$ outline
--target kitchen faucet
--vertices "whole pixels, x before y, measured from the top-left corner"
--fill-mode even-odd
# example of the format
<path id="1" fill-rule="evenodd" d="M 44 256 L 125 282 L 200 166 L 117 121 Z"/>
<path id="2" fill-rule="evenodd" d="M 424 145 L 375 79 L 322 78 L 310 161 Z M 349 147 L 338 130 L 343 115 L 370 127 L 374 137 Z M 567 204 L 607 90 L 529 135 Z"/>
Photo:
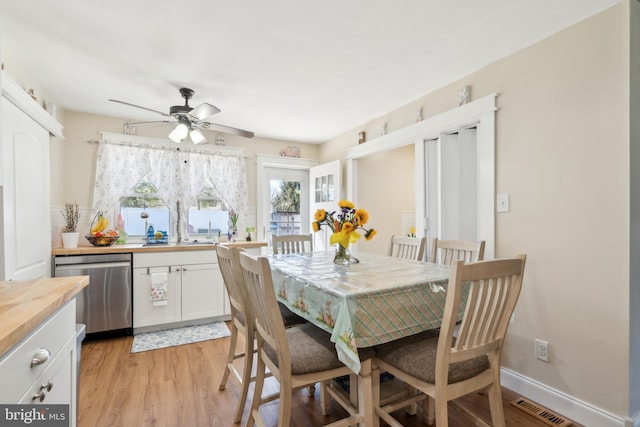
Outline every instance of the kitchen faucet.
<path id="1" fill-rule="evenodd" d="M 177 239 L 177 243 L 181 243 L 182 241 L 181 228 L 181 217 L 180 206 L 180 202 L 179 199 L 176 203 L 177 211 L 177 219 L 176 224 L 177 222 L 176 229 Z"/>

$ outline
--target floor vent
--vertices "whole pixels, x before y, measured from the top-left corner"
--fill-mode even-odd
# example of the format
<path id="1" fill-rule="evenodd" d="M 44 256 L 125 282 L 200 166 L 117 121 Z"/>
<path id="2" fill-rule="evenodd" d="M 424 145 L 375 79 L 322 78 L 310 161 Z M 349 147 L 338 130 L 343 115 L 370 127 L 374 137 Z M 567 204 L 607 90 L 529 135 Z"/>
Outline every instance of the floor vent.
<path id="1" fill-rule="evenodd" d="M 526 399 L 521 397 L 511 402 L 512 405 L 520 409 L 550 426 L 557 426 L 566 427 L 571 426 L 574 424 L 567 419 L 559 415 L 537 405 Z"/>

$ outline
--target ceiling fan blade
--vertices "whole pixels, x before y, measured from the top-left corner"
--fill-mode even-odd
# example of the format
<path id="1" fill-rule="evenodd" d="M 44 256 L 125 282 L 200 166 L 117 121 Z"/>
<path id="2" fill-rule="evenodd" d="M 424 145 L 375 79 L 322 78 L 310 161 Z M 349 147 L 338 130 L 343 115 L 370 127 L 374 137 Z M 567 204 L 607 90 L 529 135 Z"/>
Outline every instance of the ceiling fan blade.
<path id="1" fill-rule="evenodd" d="M 160 114 L 164 116 L 170 117 L 170 114 L 165 113 L 160 111 L 145 107 L 134 104 L 127 102 L 119 100 L 111 99 L 109 99 L 109 101 L 119 103 L 130 106 L 142 109 Z"/>
<path id="2" fill-rule="evenodd" d="M 125 125 L 129 125 L 132 126 L 136 125 L 153 124 L 162 123 L 169 124 L 173 124 L 178 123 L 177 121 L 167 120 L 159 120 L 157 121 L 150 121 L 130 122 L 126 122 Z"/>
<path id="3" fill-rule="evenodd" d="M 248 131 L 236 128 L 226 126 L 213 123 L 205 122 L 199 122 L 198 125 L 205 129 L 214 130 L 231 134 L 233 134 L 249 138 L 253 138 L 255 136 L 253 132 Z"/>
<path id="4" fill-rule="evenodd" d="M 220 109 L 210 104 L 205 102 L 196 107 L 191 110 L 188 114 L 196 120 L 200 121 L 205 119 L 221 111 Z"/>

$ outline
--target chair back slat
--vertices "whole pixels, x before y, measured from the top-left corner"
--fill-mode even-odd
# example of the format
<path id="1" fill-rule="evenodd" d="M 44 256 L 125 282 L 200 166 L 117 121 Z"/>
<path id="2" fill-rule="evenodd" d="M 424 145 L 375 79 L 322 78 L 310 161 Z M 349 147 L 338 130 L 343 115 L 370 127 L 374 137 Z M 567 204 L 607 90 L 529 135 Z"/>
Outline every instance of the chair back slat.
<path id="1" fill-rule="evenodd" d="M 239 257 L 243 280 L 243 284 L 247 297 L 247 304 L 250 308 L 250 314 L 253 318 L 257 339 L 262 340 L 277 350 L 280 360 L 279 367 L 290 367 L 289 350 L 284 325 L 274 289 L 268 258 L 262 257 L 255 258 L 245 253 L 240 253 Z"/>
<path id="2" fill-rule="evenodd" d="M 516 304 L 521 288 L 526 257 L 522 255 L 516 258 L 468 263 L 456 260 L 451 264 L 451 277 L 449 281 L 438 352 L 450 352 L 446 358 L 450 363 L 470 359 L 480 355 L 500 351 L 510 319 Z M 458 310 L 467 288 L 465 311 L 459 323 L 455 340 L 453 335 L 456 328 Z M 448 334 L 449 340 L 443 338 L 442 334 Z"/>
<path id="3" fill-rule="evenodd" d="M 245 311 L 244 302 L 246 298 L 243 293 L 243 289 L 238 285 L 242 278 L 239 262 L 239 252 L 244 250 L 241 248 L 233 248 L 222 245 L 218 245 L 216 249 L 218 263 L 229 299 L 231 307 L 244 315 Z"/>
<path id="4" fill-rule="evenodd" d="M 485 241 L 473 242 L 475 241 L 451 240 L 442 240 L 434 237 L 431 252 L 429 256 L 429 262 L 436 263 L 447 266 L 451 265 L 453 261 L 460 260 L 467 262 L 472 262 L 483 261 L 484 255 Z"/>
<path id="5" fill-rule="evenodd" d="M 273 254 L 281 254 L 311 252 L 313 249 L 312 238 L 312 234 L 304 235 L 272 235 L 272 242 Z"/>
<path id="6" fill-rule="evenodd" d="M 401 236 L 391 236 L 388 252 L 388 256 L 393 256 L 399 258 L 411 260 L 417 260 L 422 261 L 424 256 L 424 252 L 426 241 L 425 237 L 421 238 Z"/>

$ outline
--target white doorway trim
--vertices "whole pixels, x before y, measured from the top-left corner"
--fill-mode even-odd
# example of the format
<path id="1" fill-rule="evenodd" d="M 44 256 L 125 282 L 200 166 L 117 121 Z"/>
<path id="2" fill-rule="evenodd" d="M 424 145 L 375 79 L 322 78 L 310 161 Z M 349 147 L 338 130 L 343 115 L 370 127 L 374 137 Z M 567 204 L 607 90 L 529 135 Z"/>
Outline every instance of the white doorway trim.
<path id="1" fill-rule="evenodd" d="M 415 146 L 416 211 L 417 229 L 419 236 L 424 235 L 426 212 L 426 170 L 424 165 L 426 140 L 439 138 L 441 134 L 452 132 L 475 125 L 477 129 L 478 193 L 478 238 L 486 241 L 485 252 L 485 259 L 494 259 L 495 247 L 495 116 L 497 94 L 492 94 L 477 100 L 431 117 L 424 120 L 358 145 L 347 150 L 347 197 L 357 204 L 358 183 L 357 178 L 357 159 L 371 155 L 396 149 L 411 144 Z"/>

